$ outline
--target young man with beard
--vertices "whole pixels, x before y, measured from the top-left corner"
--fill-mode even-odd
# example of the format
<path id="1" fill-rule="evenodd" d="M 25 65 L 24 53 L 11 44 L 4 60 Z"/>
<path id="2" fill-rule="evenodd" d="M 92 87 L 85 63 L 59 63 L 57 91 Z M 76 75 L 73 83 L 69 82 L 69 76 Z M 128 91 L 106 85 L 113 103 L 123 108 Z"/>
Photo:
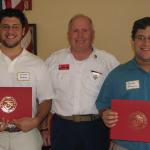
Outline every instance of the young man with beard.
<path id="1" fill-rule="evenodd" d="M 0 11 L 0 37 L 1 41 L 0 48 L 0 87 L 28 87 L 32 88 L 32 112 L 31 117 L 23 117 L 18 119 L 14 119 L 11 123 L 7 118 L 0 118 L 0 150 L 41 150 L 42 144 L 42 140 L 39 132 L 37 128 L 38 126 L 45 117 L 49 111 L 51 103 L 50 104 L 50 99 L 54 97 L 47 68 L 46 68 L 45 64 L 41 59 L 27 51 L 25 48 L 21 47 L 21 41 L 23 36 L 25 32 L 25 25 L 27 24 L 27 20 L 25 16 L 21 11 L 14 9 L 6 9 Z M 39 103 L 38 108 L 36 100 L 38 99 Z M 13 125 L 13 128 L 10 128 L 9 124 Z M 27 110 L 21 110 L 24 111 L 29 111 Z"/>

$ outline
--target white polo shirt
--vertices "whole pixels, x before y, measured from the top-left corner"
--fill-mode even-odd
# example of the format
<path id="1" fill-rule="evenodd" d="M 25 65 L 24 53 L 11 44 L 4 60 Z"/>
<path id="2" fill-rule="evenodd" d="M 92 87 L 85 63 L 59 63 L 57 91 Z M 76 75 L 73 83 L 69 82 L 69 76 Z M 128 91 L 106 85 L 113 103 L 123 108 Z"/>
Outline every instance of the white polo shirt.
<path id="1" fill-rule="evenodd" d="M 64 49 L 54 52 L 46 61 L 49 67 L 50 75 L 51 80 L 52 78 L 52 83 L 54 90 L 56 98 L 52 101 L 52 112 L 55 113 L 66 116 L 69 116 L 77 114 L 98 114 L 98 111 L 95 103 L 100 89 L 102 85 L 104 80 L 109 72 L 115 67 L 119 64 L 115 57 L 112 55 L 102 50 L 99 50 L 94 48 L 93 52 L 91 54 L 87 59 L 80 61 L 76 60 L 69 49 Z"/>
<path id="2" fill-rule="evenodd" d="M 47 67 L 45 64 L 39 57 L 32 54 L 26 50 L 24 49 L 20 55 L 18 56 L 13 60 L 12 60 L 0 51 L 0 87 L 32 87 L 32 115 L 34 116 L 36 113 L 36 99 L 38 99 L 40 104 L 43 100 L 48 99 L 52 99 L 54 98 L 54 94 L 53 90 L 51 86 L 51 82 L 48 71 Z M 23 76 L 24 78 L 21 77 Z"/>

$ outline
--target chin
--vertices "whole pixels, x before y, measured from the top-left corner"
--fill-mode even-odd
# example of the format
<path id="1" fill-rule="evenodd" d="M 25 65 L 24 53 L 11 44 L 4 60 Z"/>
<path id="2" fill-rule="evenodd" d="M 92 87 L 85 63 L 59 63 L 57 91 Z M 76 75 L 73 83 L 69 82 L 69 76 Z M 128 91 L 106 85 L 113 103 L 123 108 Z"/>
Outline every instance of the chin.
<path id="1" fill-rule="evenodd" d="M 18 46 L 19 42 L 11 44 L 3 43 L 3 44 L 5 47 L 10 48 L 14 48 Z"/>

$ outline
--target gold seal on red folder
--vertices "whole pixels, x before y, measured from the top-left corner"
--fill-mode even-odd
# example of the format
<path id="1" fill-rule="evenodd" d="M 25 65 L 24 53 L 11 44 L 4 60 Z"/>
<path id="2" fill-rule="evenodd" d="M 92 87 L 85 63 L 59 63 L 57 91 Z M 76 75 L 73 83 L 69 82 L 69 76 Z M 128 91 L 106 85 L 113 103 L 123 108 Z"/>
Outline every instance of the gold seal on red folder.
<path id="1" fill-rule="evenodd" d="M 2 98 L 0 102 L 0 108 L 3 112 L 8 113 L 9 113 L 13 112 L 16 108 L 17 106 L 17 102 L 14 97 L 8 96 L 6 96 Z"/>
<path id="2" fill-rule="evenodd" d="M 131 113 L 129 117 L 129 125 L 132 129 L 137 130 L 144 129 L 147 125 L 148 123 L 146 115 L 142 112 L 138 111 L 137 112 Z"/>

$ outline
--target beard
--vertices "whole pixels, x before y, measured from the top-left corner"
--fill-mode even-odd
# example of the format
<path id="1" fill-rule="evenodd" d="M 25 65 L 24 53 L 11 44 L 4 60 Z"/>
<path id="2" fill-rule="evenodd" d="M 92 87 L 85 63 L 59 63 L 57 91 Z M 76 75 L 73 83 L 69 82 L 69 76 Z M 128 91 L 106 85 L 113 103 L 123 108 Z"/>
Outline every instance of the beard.
<path id="1" fill-rule="evenodd" d="M 13 43 L 8 42 L 4 40 L 1 41 L 1 42 L 5 47 L 10 48 L 14 48 L 20 44 L 21 40 L 21 39 Z"/>

